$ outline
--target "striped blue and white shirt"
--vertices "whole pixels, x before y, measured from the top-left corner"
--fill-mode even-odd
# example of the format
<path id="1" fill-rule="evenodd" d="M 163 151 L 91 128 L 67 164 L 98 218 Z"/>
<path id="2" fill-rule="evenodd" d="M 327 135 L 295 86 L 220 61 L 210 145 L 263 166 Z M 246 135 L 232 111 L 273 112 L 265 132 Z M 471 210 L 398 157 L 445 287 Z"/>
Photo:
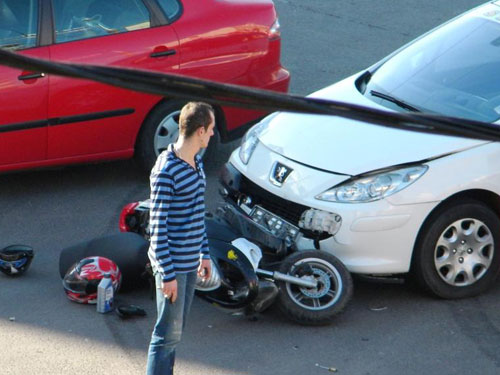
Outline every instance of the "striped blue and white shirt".
<path id="1" fill-rule="evenodd" d="M 209 259 L 209 252 L 204 220 L 205 212 L 204 196 L 206 183 L 201 158 L 197 155 L 195 159 L 196 169 L 175 155 L 172 143 L 167 149 L 159 155 L 150 175 L 151 198 L 150 213 L 150 245 L 148 254 L 153 266 L 161 273 L 163 281 L 167 282 L 175 279 L 176 273 L 184 273 L 198 269 L 201 251 L 203 258 Z"/>

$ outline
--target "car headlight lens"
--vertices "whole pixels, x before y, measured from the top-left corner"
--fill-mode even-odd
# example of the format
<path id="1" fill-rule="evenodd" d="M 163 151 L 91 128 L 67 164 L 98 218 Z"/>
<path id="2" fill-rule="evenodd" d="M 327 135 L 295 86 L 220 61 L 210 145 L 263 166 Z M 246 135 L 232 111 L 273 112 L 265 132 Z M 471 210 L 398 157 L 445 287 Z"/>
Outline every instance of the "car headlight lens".
<path id="1" fill-rule="evenodd" d="M 243 138 L 240 146 L 239 155 L 242 162 L 246 165 L 249 161 L 255 149 L 259 142 L 259 137 L 267 128 L 270 121 L 277 113 L 273 113 L 251 128 L 247 132 Z"/>
<path id="2" fill-rule="evenodd" d="M 244 164 L 248 164 L 250 158 L 258 143 L 258 137 L 256 133 L 252 127 L 245 135 L 242 140 L 241 147 L 240 145 L 239 155 L 241 160 Z"/>
<path id="3" fill-rule="evenodd" d="M 370 202 L 382 199 L 391 195 L 407 187 L 420 178 L 428 170 L 428 166 L 424 165 L 420 165 L 401 169 L 389 171 L 353 179 L 347 182 L 336 186 L 316 196 L 316 199 L 334 202 L 345 203 L 355 203 Z"/>

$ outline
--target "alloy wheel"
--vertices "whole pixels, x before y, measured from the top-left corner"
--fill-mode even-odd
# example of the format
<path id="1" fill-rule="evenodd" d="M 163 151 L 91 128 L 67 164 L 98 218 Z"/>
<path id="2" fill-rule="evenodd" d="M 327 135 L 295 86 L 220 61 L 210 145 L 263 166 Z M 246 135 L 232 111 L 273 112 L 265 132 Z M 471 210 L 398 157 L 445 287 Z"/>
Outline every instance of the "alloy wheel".
<path id="1" fill-rule="evenodd" d="M 434 256 L 434 264 L 440 278 L 448 284 L 454 286 L 466 286 L 471 285 L 485 275 L 491 265 L 494 254 L 494 239 L 490 230 L 486 224 L 478 219 L 468 218 L 464 218 L 454 222 L 445 229 L 440 235 L 435 247 Z"/>

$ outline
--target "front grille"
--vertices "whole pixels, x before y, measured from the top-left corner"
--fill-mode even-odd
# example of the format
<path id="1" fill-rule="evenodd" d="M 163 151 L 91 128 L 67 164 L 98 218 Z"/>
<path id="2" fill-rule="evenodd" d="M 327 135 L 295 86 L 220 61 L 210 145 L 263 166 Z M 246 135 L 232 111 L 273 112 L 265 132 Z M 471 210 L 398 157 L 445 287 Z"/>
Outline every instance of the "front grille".
<path id="1" fill-rule="evenodd" d="M 227 199 L 232 200 L 236 204 L 243 194 L 252 198 L 252 203 L 260 206 L 296 226 L 298 226 L 302 213 L 311 208 L 279 197 L 271 193 L 254 183 L 243 175 L 233 166 L 228 162 L 221 171 L 220 180 L 222 184 L 225 188 L 228 194 Z M 301 231 L 306 238 L 321 240 L 331 237 L 329 233 L 301 229 Z"/>
<path id="2" fill-rule="evenodd" d="M 241 187 L 240 185 L 241 192 L 253 198 L 253 203 L 257 204 L 297 226 L 299 222 L 302 213 L 306 210 L 310 208 L 279 197 L 267 191 L 243 176 L 242 175 Z"/>

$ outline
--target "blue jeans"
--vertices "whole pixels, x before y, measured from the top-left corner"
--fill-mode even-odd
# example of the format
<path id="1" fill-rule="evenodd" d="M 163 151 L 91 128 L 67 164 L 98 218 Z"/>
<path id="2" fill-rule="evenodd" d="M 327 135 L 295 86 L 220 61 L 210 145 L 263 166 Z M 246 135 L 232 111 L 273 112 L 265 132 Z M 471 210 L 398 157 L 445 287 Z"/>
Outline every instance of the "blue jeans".
<path id="1" fill-rule="evenodd" d="M 157 311 L 158 317 L 153 331 L 149 348 L 146 375 L 172 375 L 175 359 L 175 349 L 180 341 L 193 298 L 197 274 L 196 270 L 188 273 L 181 273 L 176 275 L 178 287 L 178 294 L 176 302 L 172 303 L 164 297 L 162 290 L 162 282 L 160 273 L 155 274 L 156 291 Z"/>

